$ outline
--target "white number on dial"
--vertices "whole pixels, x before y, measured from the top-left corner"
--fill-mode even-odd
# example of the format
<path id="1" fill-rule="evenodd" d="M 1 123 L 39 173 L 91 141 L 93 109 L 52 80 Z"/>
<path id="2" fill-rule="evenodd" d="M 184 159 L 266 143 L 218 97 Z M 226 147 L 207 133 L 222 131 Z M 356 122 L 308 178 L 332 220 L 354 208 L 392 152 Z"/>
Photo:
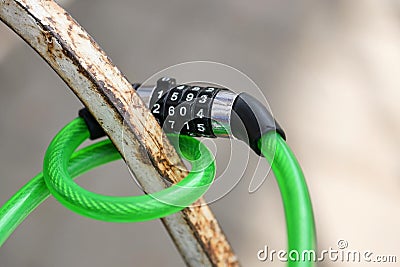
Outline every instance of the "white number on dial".
<path id="1" fill-rule="evenodd" d="M 160 111 L 160 104 L 156 103 L 154 106 L 153 113 L 155 114 L 159 114 L 160 113 L 159 109 Z"/>

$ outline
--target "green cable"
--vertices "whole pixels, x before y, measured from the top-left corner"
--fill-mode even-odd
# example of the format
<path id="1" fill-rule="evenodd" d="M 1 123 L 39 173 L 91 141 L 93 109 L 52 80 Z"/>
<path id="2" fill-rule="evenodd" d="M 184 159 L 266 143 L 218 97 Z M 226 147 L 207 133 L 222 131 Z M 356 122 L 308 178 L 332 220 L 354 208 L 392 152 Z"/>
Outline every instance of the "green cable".
<path id="1" fill-rule="evenodd" d="M 43 177 L 43 173 L 41 172 L 28 182 L 9 199 L 0 209 L 0 248 L 12 233 L 32 211 L 46 199 L 50 194 Z M 120 155 L 112 143 L 107 139 L 84 148 L 74 153 L 69 161 L 68 170 L 72 177 L 76 177 L 98 166 L 120 158 Z"/>
<path id="2" fill-rule="evenodd" d="M 152 195 L 133 197 L 114 197 L 106 196 L 107 200 L 118 200 L 118 205 L 122 205 L 121 200 L 139 202 L 137 209 L 132 210 L 133 214 L 126 214 L 125 210 L 133 208 L 133 202 L 129 202 L 125 209 L 123 215 L 113 213 L 109 218 L 103 210 L 99 210 L 100 216 L 94 215 L 95 210 L 84 211 L 83 215 L 111 221 L 137 221 L 163 217 L 180 210 L 194 202 L 206 191 L 212 182 L 215 174 L 215 165 L 211 154 L 206 147 L 194 138 L 183 136 L 173 139 L 183 157 L 192 163 L 192 171 L 179 183 Z M 109 139 L 91 145 L 73 153 L 78 143 L 88 136 L 87 127 L 79 117 L 66 126 L 56 137 L 47 151 L 45 165 L 51 169 L 54 164 L 63 164 L 60 168 L 68 174 L 64 178 L 72 182 L 72 177 L 76 177 L 98 166 L 122 158 Z M 49 196 L 50 192 L 44 180 L 43 173 L 39 174 L 26 184 L 0 208 L 0 246 L 33 210 Z M 80 203 L 70 203 L 68 198 L 61 201 L 75 211 L 81 212 Z M 57 184 L 51 191 L 56 189 L 66 181 L 59 183 L 58 179 L 49 178 L 51 185 L 55 180 Z M 57 168 L 51 172 L 60 174 Z M 68 148 L 67 155 L 61 150 Z M 89 192 L 81 188 L 80 192 Z M 71 147 L 71 142 L 74 143 L 75 148 Z M 139 218 L 133 218 L 135 213 Z M 149 212 L 148 208 L 155 208 Z M 69 157 L 60 159 L 60 158 L 69 155 Z M 74 205 L 79 205 L 76 210 Z M 103 203 L 98 206 L 103 207 Z"/>
<path id="3" fill-rule="evenodd" d="M 190 173 L 183 180 L 178 183 L 158 192 L 146 195 L 122 197 L 97 194 L 81 187 L 72 180 L 67 168 L 68 162 L 72 154 L 89 136 L 89 132 L 83 119 L 77 118 L 64 127 L 55 137 L 50 144 L 45 154 L 43 171 L 46 184 L 53 196 L 68 208 L 82 215 L 100 220 L 112 222 L 138 222 L 161 218 L 181 210 L 190 205 L 205 193 L 213 181 L 215 173 L 215 165 L 213 157 L 205 145 L 191 137 L 182 135 L 177 138 L 172 138 L 181 156 L 190 162 L 192 166 Z"/>
<path id="4" fill-rule="evenodd" d="M 46 182 L 53 194 L 65 205 L 71 209 L 83 215 L 102 220 L 119 222 L 148 220 L 165 216 L 181 209 L 186 205 L 190 205 L 208 189 L 215 173 L 215 166 L 210 152 L 195 139 L 183 136 L 178 138 L 182 156 L 191 161 L 193 169 L 187 177 L 179 183 L 154 194 L 135 197 L 114 197 L 95 194 L 81 188 L 73 182 L 71 177 L 77 176 L 95 167 L 113 160 L 119 159 L 120 155 L 110 141 L 106 140 L 92 145 L 75 152 L 74 151 L 89 135 L 82 119 L 76 119 L 66 126 L 54 139 L 46 153 L 44 166 Z M 315 238 L 315 228 L 311 203 L 304 177 L 299 165 L 290 149 L 282 138 L 277 133 L 268 133 L 259 140 L 259 148 L 271 164 L 280 189 L 284 205 L 288 236 L 288 256 L 289 266 L 304 267 L 314 266 L 312 259 L 303 259 L 303 252 L 316 251 Z M 41 172 L 16 193 L 0 210 L 0 246 L 23 220 L 32 211 L 50 195 Z M 182 205 L 171 205 L 170 202 Z"/>
<path id="5" fill-rule="evenodd" d="M 316 249 L 314 217 L 310 198 L 304 176 L 298 162 L 289 147 L 279 134 L 273 132 L 269 132 L 260 138 L 258 145 L 263 154 L 270 163 L 280 189 L 284 207 L 287 227 L 288 245 L 288 250 L 287 254 L 288 262 L 288 266 L 293 267 L 308 267 L 314 265 L 315 260 L 313 255 L 308 259 L 310 251 L 317 253 Z"/>

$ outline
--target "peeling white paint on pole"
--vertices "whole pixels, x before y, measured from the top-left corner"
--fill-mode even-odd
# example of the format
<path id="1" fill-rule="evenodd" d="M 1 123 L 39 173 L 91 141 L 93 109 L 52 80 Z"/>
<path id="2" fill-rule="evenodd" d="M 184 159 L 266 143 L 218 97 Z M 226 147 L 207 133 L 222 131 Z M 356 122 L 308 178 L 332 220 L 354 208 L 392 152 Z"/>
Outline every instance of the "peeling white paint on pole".
<path id="1" fill-rule="evenodd" d="M 121 151 L 124 142 L 124 153 L 126 162 L 146 191 L 151 192 L 160 190 L 166 186 L 159 173 L 174 182 L 178 181 L 188 173 L 175 151 L 166 139 L 161 129 L 127 80 L 97 44 L 77 22 L 63 9 L 53 1 L 23 0 L 0 0 L 0 18 L 46 60 L 97 119 L 116 146 Z M 186 209 L 162 220 L 188 266 L 239 266 L 238 261 L 211 211 L 208 206 L 204 205 Z M 127 119 L 124 125 L 123 116 Z"/>

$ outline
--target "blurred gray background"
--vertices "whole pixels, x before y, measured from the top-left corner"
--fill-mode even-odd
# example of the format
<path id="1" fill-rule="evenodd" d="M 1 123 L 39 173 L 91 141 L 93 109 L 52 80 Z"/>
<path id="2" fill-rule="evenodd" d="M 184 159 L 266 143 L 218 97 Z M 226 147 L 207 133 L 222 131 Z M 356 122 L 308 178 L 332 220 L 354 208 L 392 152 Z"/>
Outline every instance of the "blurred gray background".
<path id="1" fill-rule="evenodd" d="M 63 1 L 62 5 L 96 40 L 131 81 L 142 81 L 161 69 L 178 63 L 195 60 L 210 60 L 228 64 L 249 75 L 263 91 L 275 115 L 286 130 L 289 143 L 297 155 L 306 175 L 314 205 L 320 249 L 336 248 L 338 239 L 348 240 L 350 250 L 372 250 L 375 254 L 400 256 L 398 245 L 400 218 L 400 104 L 400 2 L 387 0 L 342 1 L 290 1 L 286 0 L 254 1 L 225 0 L 221 1 L 155 1 L 151 0 L 119 1 Z M 72 213 L 51 198 L 38 208 L 15 232 L 0 250 L 0 266 L 18 267 L 81 266 L 184 266 L 183 262 L 159 221 L 131 224 L 113 224 L 91 220 Z M 59 78 L 36 53 L 4 25 L 0 24 L 0 197 L 1 204 L 41 169 L 45 149 L 59 129 L 76 116 L 81 104 Z M 211 206 L 244 266 L 284 266 L 279 262 L 259 263 L 256 253 L 265 246 L 278 250 L 286 247 L 286 232 L 280 195 L 272 174 L 256 194 L 249 194 L 247 188 L 255 167 L 256 156 L 251 155 L 250 163 L 240 184 L 229 194 Z M 112 163 L 83 177 L 78 182 L 95 192 L 131 195 L 140 193 L 123 163 Z M 354 266 L 349 263 L 333 263 L 326 261 L 319 266 Z M 217 145 L 221 150 L 216 162 L 224 161 L 223 142 Z"/>

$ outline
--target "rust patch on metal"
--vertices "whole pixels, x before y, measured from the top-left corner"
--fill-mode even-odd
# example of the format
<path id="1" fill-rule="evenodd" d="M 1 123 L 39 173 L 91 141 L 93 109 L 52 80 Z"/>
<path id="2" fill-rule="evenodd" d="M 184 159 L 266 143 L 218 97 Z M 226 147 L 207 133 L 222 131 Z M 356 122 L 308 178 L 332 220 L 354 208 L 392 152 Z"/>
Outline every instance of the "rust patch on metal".
<path id="1" fill-rule="evenodd" d="M 199 199 L 192 207 L 183 210 L 183 213 L 187 216 L 188 220 L 187 222 L 195 229 L 202 229 L 202 232 L 193 232 L 201 241 L 203 248 L 211 258 L 211 261 L 217 266 L 230 266 L 235 267 L 240 266 L 238 259 L 233 252 L 231 247 L 218 222 L 212 213 L 211 209 L 208 207 L 203 199 Z M 201 214 L 204 216 L 197 216 L 197 214 Z"/>
<path id="2" fill-rule="evenodd" d="M 47 53 L 49 53 L 49 55 L 54 56 L 53 53 L 54 48 L 53 37 L 50 31 L 45 30 L 42 32 L 45 42 L 45 43 L 47 47 Z"/>

